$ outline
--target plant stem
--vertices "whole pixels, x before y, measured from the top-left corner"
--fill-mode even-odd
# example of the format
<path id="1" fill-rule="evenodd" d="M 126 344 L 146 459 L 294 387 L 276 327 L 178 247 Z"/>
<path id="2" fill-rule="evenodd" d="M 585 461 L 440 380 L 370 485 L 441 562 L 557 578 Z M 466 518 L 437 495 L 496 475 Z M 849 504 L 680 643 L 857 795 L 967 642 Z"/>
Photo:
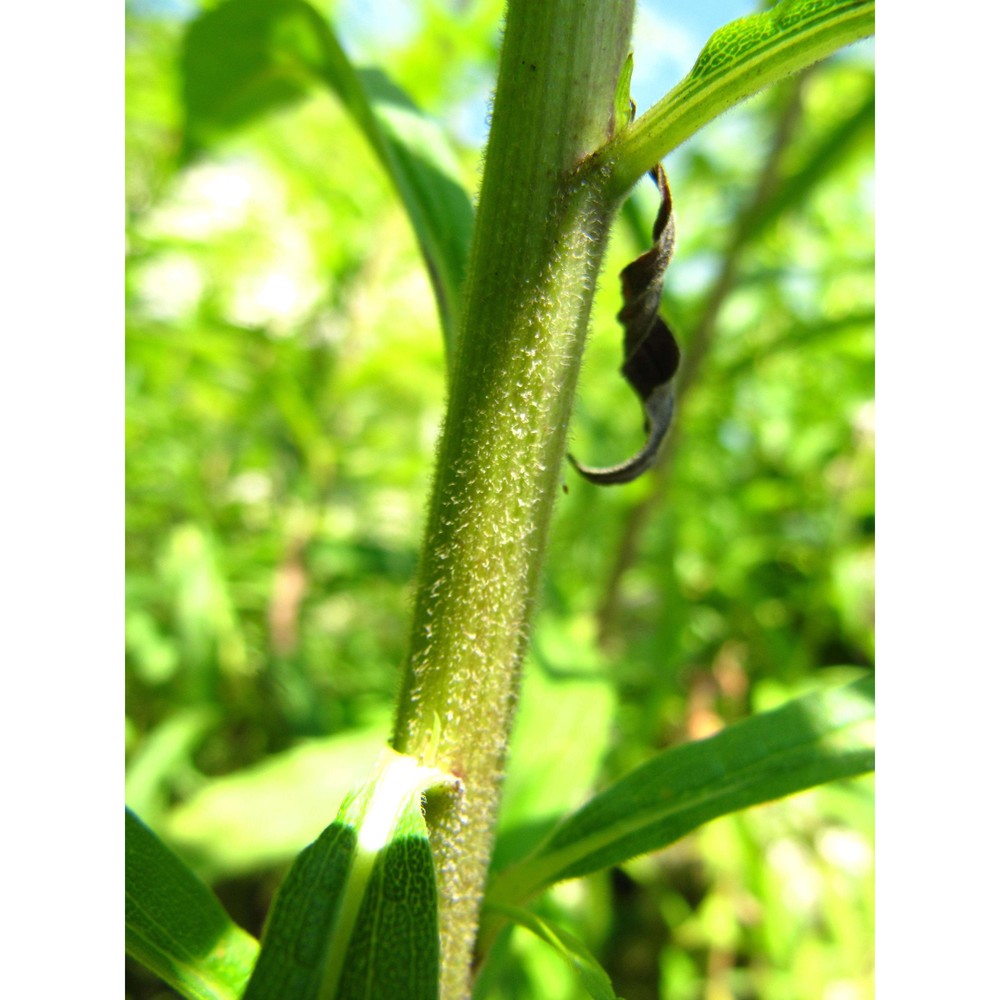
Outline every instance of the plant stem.
<path id="1" fill-rule="evenodd" d="M 442 1000 L 467 997 L 479 905 L 493 841 L 493 831 L 521 665 L 550 516 L 564 459 L 566 432 L 597 273 L 617 199 L 608 192 L 607 171 L 578 168 L 611 134 L 615 83 L 627 52 L 635 0 L 510 0 L 455 369 L 441 440 L 416 595 L 410 647 L 398 710 L 393 746 L 402 753 L 429 753 L 427 762 L 462 778 L 462 792 L 430 801 L 427 816 L 437 863 L 442 953 Z"/>

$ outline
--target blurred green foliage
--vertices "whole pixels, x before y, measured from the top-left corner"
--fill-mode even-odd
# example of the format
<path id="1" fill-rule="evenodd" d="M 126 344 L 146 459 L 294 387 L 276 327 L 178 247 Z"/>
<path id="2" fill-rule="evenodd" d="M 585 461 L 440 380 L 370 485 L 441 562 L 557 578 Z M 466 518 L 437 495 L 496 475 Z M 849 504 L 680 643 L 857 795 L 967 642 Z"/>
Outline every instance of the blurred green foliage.
<path id="1" fill-rule="evenodd" d="M 128 799 L 140 816 L 215 884 L 236 919 L 257 934 L 276 881 L 295 853 L 335 815 L 343 791 L 370 766 L 388 725 L 408 628 L 409 597 L 445 390 L 445 359 L 433 294 L 411 229 L 378 162 L 341 106 L 321 92 L 247 126 L 189 162 L 183 161 L 180 54 L 185 24 L 146 5 L 127 11 L 127 545 L 126 678 Z M 663 464 L 655 473 L 621 489 L 599 490 L 567 473 L 553 528 L 501 821 L 498 862 L 522 854 L 555 819 L 662 747 L 698 736 L 805 690 L 873 667 L 873 234 L 870 58 L 851 52 L 744 105 L 700 134 L 667 161 L 679 232 L 663 304 L 693 370 Z M 666 851 L 601 876 L 556 887 L 539 910 L 572 928 L 608 969 L 618 995 L 629 998 L 859 999 L 872 996 L 872 782 L 864 780 L 803 795 L 714 823 Z M 500 3 L 426 0 L 414 6 L 412 30 L 378 48 L 377 64 L 423 108 L 453 128 L 469 191 L 476 189 L 480 154 L 456 137 L 496 65 Z M 634 192 L 617 227 L 597 303 L 572 431 L 574 454 L 595 465 L 620 460 L 640 440 L 640 411 L 620 377 L 617 270 L 645 248 L 657 196 L 651 184 Z M 483 972 L 480 997 L 576 997 L 572 975 L 530 933 L 507 931 Z M 134 997 L 164 994 L 133 968 L 127 988 Z"/>

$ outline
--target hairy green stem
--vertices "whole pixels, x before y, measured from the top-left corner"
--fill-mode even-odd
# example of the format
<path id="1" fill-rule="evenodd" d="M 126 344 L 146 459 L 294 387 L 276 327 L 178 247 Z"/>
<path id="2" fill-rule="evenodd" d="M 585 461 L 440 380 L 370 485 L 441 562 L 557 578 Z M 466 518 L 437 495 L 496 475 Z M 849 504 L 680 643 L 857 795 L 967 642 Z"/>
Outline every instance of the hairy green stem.
<path id="1" fill-rule="evenodd" d="M 564 460 L 566 432 L 597 273 L 617 199 L 608 193 L 606 169 L 578 169 L 608 138 L 614 126 L 614 89 L 626 55 L 633 15 L 634 0 L 510 0 L 454 375 L 441 439 L 418 583 L 409 654 L 398 709 L 393 746 L 402 753 L 429 753 L 427 762 L 462 778 L 462 791 L 431 801 L 427 817 L 438 870 L 442 957 L 442 1000 L 467 997 L 479 905 L 493 841 L 493 832 L 520 669 L 550 516 Z"/>

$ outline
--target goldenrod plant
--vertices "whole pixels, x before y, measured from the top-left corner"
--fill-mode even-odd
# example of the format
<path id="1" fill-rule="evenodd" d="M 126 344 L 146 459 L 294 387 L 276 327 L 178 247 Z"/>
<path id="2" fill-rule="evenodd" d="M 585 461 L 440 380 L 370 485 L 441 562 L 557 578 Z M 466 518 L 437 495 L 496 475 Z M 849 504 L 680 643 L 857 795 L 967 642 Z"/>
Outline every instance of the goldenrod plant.
<path id="1" fill-rule="evenodd" d="M 638 116 L 630 97 L 634 0 L 508 0 L 478 196 L 471 198 L 460 161 L 440 126 L 391 80 L 393 66 L 362 70 L 349 58 L 327 13 L 303 0 L 225 0 L 191 20 L 182 43 L 183 164 L 191 165 L 250 130 L 265 135 L 281 110 L 329 98 L 347 113 L 383 178 L 338 176 L 336 152 L 309 168 L 361 200 L 368 184 L 388 184 L 403 210 L 429 277 L 443 340 L 446 395 L 418 560 L 396 576 L 413 579 L 409 621 L 383 622 L 379 628 L 407 635 L 393 721 L 379 715 L 384 749 L 358 742 L 337 760 L 365 758 L 371 769 L 338 804 L 312 794 L 309 809 L 326 827 L 299 855 L 277 889 L 260 942 L 236 924 L 200 877 L 226 874 L 190 847 L 148 775 L 165 756 L 201 744 L 219 721 L 189 690 L 186 710 L 130 763 L 126 869 L 126 952 L 182 996 L 199 1000 L 437 1000 L 532 995 L 531 975 L 505 983 L 503 965 L 516 965 L 511 927 L 563 962 L 580 997 L 700 996 L 694 992 L 632 993 L 614 962 L 603 963 L 548 899 L 554 886 L 640 863 L 720 817 L 873 769 L 873 685 L 862 643 L 839 660 L 863 668 L 700 731 L 693 722 L 686 740 L 647 741 L 645 755 L 599 774 L 587 725 L 608 732 L 609 704 L 589 699 L 580 715 L 571 688 L 552 691 L 540 734 L 572 719 L 580 755 L 553 755 L 541 736 L 512 744 L 527 650 L 552 643 L 533 631 L 555 508 L 565 489 L 625 527 L 602 588 L 586 579 L 591 660 L 610 665 L 631 642 L 622 587 L 652 512 L 672 504 L 668 480 L 698 406 L 692 400 L 747 250 L 813 190 L 871 124 L 871 94 L 849 82 L 830 127 L 788 152 L 796 130 L 810 115 L 803 89 L 817 62 L 874 33 L 874 0 L 784 0 L 716 30 L 680 83 Z M 758 136 L 758 175 L 740 209 L 712 237 L 727 262 L 693 311 L 670 289 L 675 271 L 684 278 L 685 218 L 724 206 L 684 202 L 685 184 L 668 183 L 673 150 L 711 134 L 721 115 L 768 87 L 774 132 Z M 295 653 L 305 550 L 317 540 L 337 479 L 323 416 L 303 404 L 294 384 L 278 381 L 277 395 L 254 406 L 277 405 L 303 455 L 308 496 L 289 523 L 267 624 L 275 658 L 270 691 L 305 734 L 328 735 Z M 631 234 L 632 250 L 621 274 L 620 329 L 606 356 L 624 355 L 623 423 L 649 434 L 635 458 L 602 470 L 567 459 L 569 430 L 601 272 L 616 225 Z M 247 705 L 253 642 L 241 633 L 239 597 L 228 598 L 213 545 L 193 523 L 173 538 L 164 573 L 201 566 L 178 656 L 230 664 L 202 676 Z M 565 788 L 497 841 L 498 818 L 510 769 Z M 764 343 L 751 332 L 744 355 L 728 359 L 727 391 L 785 340 L 823 335 L 823 322 L 793 317 Z M 149 614 L 130 620 L 130 653 L 174 676 Z M 786 626 L 809 657 L 821 643 L 823 612 L 813 596 L 799 624 Z M 741 690 L 725 657 L 741 661 L 738 640 L 715 645 L 712 676 L 737 700 Z M 584 428 L 572 452 L 620 459 Z M 871 321 L 850 303 L 827 324 L 850 331 Z M 302 803 L 279 783 L 272 809 L 293 816 Z M 698 622 L 705 635 L 720 627 L 709 600 Z M 212 603 L 212 627 L 199 633 L 199 601 Z M 760 621 L 784 613 L 761 599 Z M 270 749 L 292 753 L 292 738 Z"/>

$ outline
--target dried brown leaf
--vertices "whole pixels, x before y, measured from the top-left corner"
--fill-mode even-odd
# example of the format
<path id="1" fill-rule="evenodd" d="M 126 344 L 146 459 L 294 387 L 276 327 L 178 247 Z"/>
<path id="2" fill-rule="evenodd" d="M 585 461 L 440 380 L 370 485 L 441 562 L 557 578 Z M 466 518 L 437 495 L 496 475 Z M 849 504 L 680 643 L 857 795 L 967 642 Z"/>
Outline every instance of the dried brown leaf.
<path id="1" fill-rule="evenodd" d="M 680 350 L 674 335 L 659 313 L 664 275 L 674 252 L 675 226 L 671 195 L 664 170 L 659 163 L 651 172 L 661 194 L 661 204 L 654 224 L 652 248 L 627 265 L 620 273 L 623 305 L 617 316 L 625 331 L 624 344 L 625 359 L 621 372 L 643 402 L 647 442 L 638 453 L 626 461 L 608 468 L 595 468 L 582 465 L 570 454 L 568 459 L 583 477 L 596 484 L 607 485 L 630 482 L 650 468 L 669 429 L 674 409 L 673 379 L 680 365 Z"/>

